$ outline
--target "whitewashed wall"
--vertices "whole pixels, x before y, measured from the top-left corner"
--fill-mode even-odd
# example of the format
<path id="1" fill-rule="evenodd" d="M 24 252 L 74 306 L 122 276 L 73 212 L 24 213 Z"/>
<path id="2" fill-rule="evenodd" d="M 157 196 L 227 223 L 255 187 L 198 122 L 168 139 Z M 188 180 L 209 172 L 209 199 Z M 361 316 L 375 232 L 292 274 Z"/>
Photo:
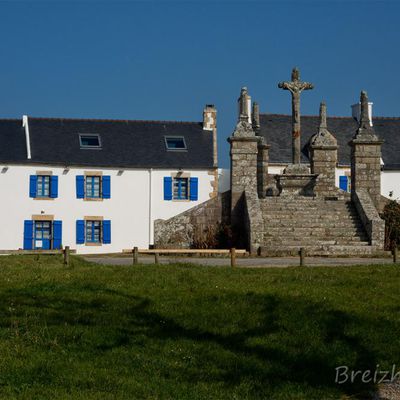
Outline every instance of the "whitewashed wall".
<path id="1" fill-rule="evenodd" d="M 79 253 L 98 253 L 119 252 L 123 249 L 131 248 L 135 245 L 142 248 L 146 248 L 153 243 L 153 224 L 155 219 L 159 218 L 166 219 L 182 212 L 209 199 L 212 191 L 211 183 L 214 178 L 208 171 L 190 170 L 183 171 L 193 177 L 198 177 L 198 201 L 164 201 L 163 190 L 163 178 L 177 172 L 176 170 L 125 170 L 119 175 L 117 169 L 83 168 L 71 168 L 66 174 L 63 168 L 39 166 L 18 166 L 8 165 L 6 172 L 1 165 L 0 172 L 1 201 L 0 214 L 2 225 L 0 232 L 0 250 L 6 250 L 23 248 L 24 220 L 30 220 L 33 215 L 45 214 L 54 215 L 54 220 L 62 220 L 62 242 L 64 246 L 68 245 Z M 111 176 L 111 198 L 100 201 L 86 201 L 76 198 L 76 176 L 90 170 L 99 171 Z M 104 244 L 100 246 L 76 245 L 76 220 L 82 220 L 86 216 L 101 216 L 106 220 L 111 220 L 111 244 Z M 29 197 L 29 175 L 35 175 L 37 171 L 49 171 L 58 176 L 58 198 L 50 200 L 37 200 Z M 150 192 L 152 198 L 150 203 Z"/>
<path id="2" fill-rule="evenodd" d="M 394 192 L 392 198 L 398 200 L 400 200 L 400 171 L 383 171 L 381 177 L 381 192 L 385 197 L 389 197 L 390 192 Z"/>

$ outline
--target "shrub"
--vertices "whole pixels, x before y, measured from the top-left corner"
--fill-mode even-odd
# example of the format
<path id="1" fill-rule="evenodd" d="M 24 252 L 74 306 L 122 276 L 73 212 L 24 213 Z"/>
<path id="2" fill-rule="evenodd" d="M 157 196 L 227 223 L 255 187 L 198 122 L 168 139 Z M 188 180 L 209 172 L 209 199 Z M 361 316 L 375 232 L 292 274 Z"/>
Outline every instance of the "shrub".
<path id="1" fill-rule="evenodd" d="M 395 200 L 391 200 L 386 203 L 383 211 L 382 216 L 386 223 L 385 230 L 385 250 L 392 250 L 395 246 L 399 246 L 400 242 L 400 204 Z"/>

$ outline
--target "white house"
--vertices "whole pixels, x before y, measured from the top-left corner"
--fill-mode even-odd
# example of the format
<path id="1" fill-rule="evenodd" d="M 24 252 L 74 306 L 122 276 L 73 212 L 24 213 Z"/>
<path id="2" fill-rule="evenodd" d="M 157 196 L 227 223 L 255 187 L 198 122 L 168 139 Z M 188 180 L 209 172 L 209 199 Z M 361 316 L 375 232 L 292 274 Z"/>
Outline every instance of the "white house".
<path id="1" fill-rule="evenodd" d="M 218 191 L 218 178 L 216 137 L 216 111 L 214 106 L 206 106 L 202 122 L 109 120 L 49 118 L 36 118 L 25 116 L 21 119 L 0 119 L 0 181 L 2 192 L 0 213 L 2 224 L 0 235 L 0 250 L 27 249 L 50 249 L 68 245 L 79 253 L 103 253 L 118 252 L 134 246 L 146 248 L 152 245 L 154 220 L 169 218 L 213 197 Z"/>

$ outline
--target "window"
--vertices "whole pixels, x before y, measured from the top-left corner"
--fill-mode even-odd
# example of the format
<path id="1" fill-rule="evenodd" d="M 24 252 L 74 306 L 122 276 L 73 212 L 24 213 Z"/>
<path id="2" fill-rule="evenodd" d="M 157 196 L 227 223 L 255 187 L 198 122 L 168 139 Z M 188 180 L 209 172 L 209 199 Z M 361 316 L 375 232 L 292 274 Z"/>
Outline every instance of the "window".
<path id="1" fill-rule="evenodd" d="M 36 197 L 50 197 L 50 176 L 48 175 L 38 175 L 37 178 L 37 182 Z"/>
<path id="2" fill-rule="evenodd" d="M 31 198 L 44 199 L 44 200 L 52 198 L 58 198 L 58 176 L 47 174 L 39 173 L 36 175 L 30 175 L 29 191 L 29 195 Z"/>
<path id="3" fill-rule="evenodd" d="M 109 244 L 111 243 L 111 220 L 102 220 L 102 217 L 86 217 L 85 220 L 76 220 L 76 244 L 96 245 Z"/>
<path id="4" fill-rule="evenodd" d="M 101 148 L 101 144 L 100 137 L 98 134 L 79 134 L 80 143 L 80 147 L 82 148 L 89 149 L 99 149 Z"/>
<path id="5" fill-rule="evenodd" d="M 62 248 L 62 221 L 41 219 L 37 220 L 28 220 L 24 221 L 24 244 L 23 248 L 26 250 L 40 250 L 58 249 Z M 42 214 L 39 218 L 43 218 Z"/>
<path id="6" fill-rule="evenodd" d="M 89 243 L 101 243 L 101 230 L 102 232 L 101 225 L 101 221 L 88 221 L 90 220 L 86 221 L 86 242 Z"/>
<path id="7" fill-rule="evenodd" d="M 189 198 L 188 194 L 188 178 L 174 178 L 173 181 L 173 199 L 176 200 L 186 200 Z"/>
<path id="8" fill-rule="evenodd" d="M 85 190 L 86 198 L 100 198 L 101 191 L 100 193 L 101 177 L 99 176 L 86 176 L 85 183 L 86 187 Z"/>
<path id="9" fill-rule="evenodd" d="M 172 136 L 166 136 L 165 139 L 166 146 L 167 150 L 185 150 L 187 149 L 184 137 Z"/>
<path id="10" fill-rule="evenodd" d="M 89 200 L 98 199 L 111 199 L 111 177 L 108 175 L 99 176 L 101 175 L 76 175 L 76 197 L 79 199 L 85 199 Z"/>
<path id="11" fill-rule="evenodd" d="M 189 177 L 187 173 L 183 177 L 180 173 L 175 176 L 168 176 L 163 178 L 164 186 L 164 200 L 170 201 L 173 200 L 183 200 L 198 201 L 198 177 Z"/>

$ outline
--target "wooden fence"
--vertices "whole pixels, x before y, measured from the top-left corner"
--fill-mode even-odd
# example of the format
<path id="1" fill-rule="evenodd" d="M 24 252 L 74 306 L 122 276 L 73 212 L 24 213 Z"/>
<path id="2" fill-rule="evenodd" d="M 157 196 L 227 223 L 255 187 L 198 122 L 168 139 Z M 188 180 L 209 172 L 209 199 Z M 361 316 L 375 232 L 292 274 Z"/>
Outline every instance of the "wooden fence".
<path id="1" fill-rule="evenodd" d="M 139 249 L 137 246 L 132 249 L 123 250 L 124 253 L 133 253 L 133 265 L 138 264 L 138 255 L 143 254 L 154 255 L 155 260 L 155 264 L 159 264 L 159 257 L 161 254 L 166 255 L 184 255 L 188 254 L 211 255 L 221 255 L 230 256 L 231 265 L 232 267 L 236 266 L 236 258 L 239 254 L 243 256 L 247 254 L 246 250 L 242 249 L 237 249 L 233 248 L 229 249 Z"/>

